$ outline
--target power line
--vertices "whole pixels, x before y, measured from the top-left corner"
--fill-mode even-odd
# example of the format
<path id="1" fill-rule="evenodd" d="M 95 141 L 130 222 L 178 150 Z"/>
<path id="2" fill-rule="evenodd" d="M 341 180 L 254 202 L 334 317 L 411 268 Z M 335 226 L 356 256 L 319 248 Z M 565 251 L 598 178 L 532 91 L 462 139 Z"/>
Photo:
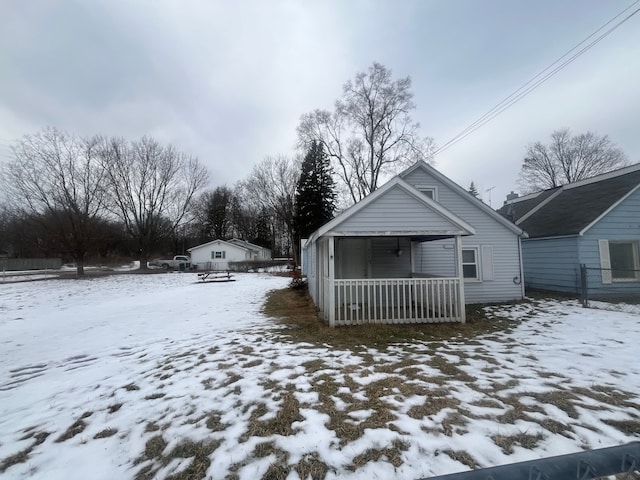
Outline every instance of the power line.
<path id="1" fill-rule="evenodd" d="M 634 6 L 640 2 L 640 0 L 636 0 L 630 5 L 596 30 L 528 81 L 459 133 L 441 147 L 436 149 L 434 156 L 450 147 L 467 136 L 474 132 L 523 98 L 547 80 L 563 69 L 605 38 L 620 26 L 640 11 L 640 8 L 637 9 L 563 62 L 556 66 L 560 62 L 566 57 Z"/>

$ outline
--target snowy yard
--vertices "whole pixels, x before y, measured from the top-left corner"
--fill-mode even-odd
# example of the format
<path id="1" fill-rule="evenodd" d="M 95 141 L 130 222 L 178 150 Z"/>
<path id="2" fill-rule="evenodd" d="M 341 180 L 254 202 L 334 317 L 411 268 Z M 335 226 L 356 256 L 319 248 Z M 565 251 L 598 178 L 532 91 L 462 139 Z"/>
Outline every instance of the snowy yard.
<path id="1" fill-rule="evenodd" d="M 315 344 L 286 342 L 279 333 L 285 327 L 259 313 L 267 291 L 285 287 L 289 279 L 261 274 L 239 274 L 235 283 L 197 284 L 195 273 L 154 275 L 120 275 L 84 280 L 58 280 L 0 285 L 0 476 L 7 478 L 73 479 L 180 478 L 244 479 L 277 478 L 412 479 L 626 443 L 640 436 L 640 314 L 636 311 L 619 312 L 580 308 L 576 302 L 543 301 L 491 308 L 489 314 L 513 319 L 513 329 L 474 337 L 350 349 Z"/>

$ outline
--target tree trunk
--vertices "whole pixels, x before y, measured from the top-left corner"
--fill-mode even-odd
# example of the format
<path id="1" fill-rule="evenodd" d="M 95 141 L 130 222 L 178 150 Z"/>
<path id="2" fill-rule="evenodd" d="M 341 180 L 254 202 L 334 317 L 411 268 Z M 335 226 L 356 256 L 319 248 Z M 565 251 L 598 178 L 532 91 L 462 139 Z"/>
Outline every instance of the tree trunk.
<path id="1" fill-rule="evenodd" d="M 140 264 L 139 269 L 144 271 L 148 270 L 148 255 L 146 251 L 141 251 L 140 256 Z"/>
<path id="2" fill-rule="evenodd" d="M 78 278 L 83 277 L 85 276 L 84 265 L 84 258 L 78 258 L 77 260 L 76 258 L 77 276 Z"/>

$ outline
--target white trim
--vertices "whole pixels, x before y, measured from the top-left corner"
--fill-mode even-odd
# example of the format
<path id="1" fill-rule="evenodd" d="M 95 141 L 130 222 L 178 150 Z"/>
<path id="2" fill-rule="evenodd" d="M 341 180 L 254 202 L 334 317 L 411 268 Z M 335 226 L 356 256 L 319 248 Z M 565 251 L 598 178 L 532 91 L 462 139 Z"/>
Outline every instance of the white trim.
<path id="1" fill-rule="evenodd" d="M 472 235 L 476 232 L 470 233 L 463 229 L 460 230 L 430 230 L 427 234 L 424 230 L 410 231 L 391 231 L 387 230 L 383 231 L 329 231 L 323 234 L 323 236 L 343 237 L 364 236 L 378 236 L 382 237 L 387 236 L 393 237 L 422 236 L 420 237 L 429 236 L 444 236 L 451 237 L 457 235 L 465 236 Z"/>
<path id="2" fill-rule="evenodd" d="M 580 237 L 583 235 L 591 228 L 604 217 L 608 214 L 621 203 L 634 193 L 640 189 L 640 183 L 626 194 L 607 209 L 599 216 L 593 221 L 579 232 Z"/>
<path id="3" fill-rule="evenodd" d="M 602 239 L 598 241 L 599 255 L 600 259 L 601 275 L 601 280 L 602 284 L 612 284 L 612 275 L 610 257 L 609 253 L 608 240 Z"/>
<path id="4" fill-rule="evenodd" d="M 480 245 L 462 245 L 461 252 L 461 265 L 463 270 L 461 275 L 464 281 L 468 283 L 482 283 L 482 276 L 480 260 Z M 473 264 L 476 268 L 476 277 L 464 277 L 464 266 Z M 474 251 L 474 263 L 464 262 L 463 254 L 465 250 Z"/>
<path id="5" fill-rule="evenodd" d="M 327 235 L 330 231 L 333 236 L 337 234 L 333 230 L 339 225 L 393 188 L 398 187 L 402 189 L 431 210 L 440 215 L 462 231 L 467 235 L 471 235 L 475 234 L 475 228 L 462 219 L 422 193 L 406 182 L 400 176 L 396 176 L 359 202 L 353 205 L 311 234 L 307 243 L 313 242 L 318 238 Z M 421 235 L 429 234 L 429 232 L 421 231 Z M 411 233 L 403 232 L 403 236 Z M 490 210 L 496 215 L 500 215 Z"/>
<path id="6" fill-rule="evenodd" d="M 221 243 L 232 247 L 241 249 L 247 251 L 251 251 L 251 249 L 225 241 L 220 239 L 218 239 L 187 249 L 188 252 L 192 252 L 194 250 L 202 248 L 213 245 L 214 244 Z"/>
<path id="7" fill-rule="evenodd" d="M 528 234 L 522 229 L 507 219 L 487 205 L 479 199 L 475 197 L 465 189 L 424 161 L 419 161 L 398 175 L 404 178 L 414 171 L 419 168 L 431 175 L 457 193 L 471 203 L 475 205 L 499 223 L 506 227 L 513 232 L 518 235 L 528 238 Z"/>
<path id="8" fill-rule="evenodd" d="M 615 274 L 616 271 L 611 264 L 610 258 L 611 256 L 611 244 L 630 244 L 632 249 L 633 263 L 633 268 L 627 270 L 640 270 L 640 259 L 639 244 L 638 240 L 633 239 L 629 240 L 614 240 L 610 239 L 608 242 L 609 254 L 609 264 L 611 268 L 610 273 L 612 283 L 637 282 L 639 279 L 637 273 L 633 278 L 629 277 L 616 277 Z"/>
<path id="9" fill-rule="evenodd" d="M 527 238 L 523 239 L 527 242 L 530 242 L 542 240 L 552 240 L 577 237 L 580 235 L 578 234 L 569 234 L 571 235 L 552 236 L 538 237 L 531 238 Z"/>

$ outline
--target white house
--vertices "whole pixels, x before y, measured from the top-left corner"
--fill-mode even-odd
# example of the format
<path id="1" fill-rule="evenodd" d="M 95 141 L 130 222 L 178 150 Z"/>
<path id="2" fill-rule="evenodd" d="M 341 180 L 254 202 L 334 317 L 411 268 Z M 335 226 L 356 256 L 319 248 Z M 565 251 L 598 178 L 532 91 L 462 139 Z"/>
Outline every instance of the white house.
<path id="1" fill-rule="evenodd" d="M 218 239 L 207 243 L 193 247 L 187 250 L 191 256 L 191 264 L 195 266 L 198 270 L 229 270 L 229 262 L 235 262 L 261 260 L 267 260 L 271 258 L 271 250 L 237 239 L 234 239 L 226 241 Z"/>
<path id="2" fill-rule="evenodd" d="M 523 231 L 425 162 L 418 162 L 314 232 L 304 244 L 305 268 L 311 296 L 325 321 L 331 326 L 370 323 L 465 322 L 465 304 L 516 300 L 524 297 L 520 248 Z"/>
<path id="3" fill-rule="evenodd" d="M 255 260 L 272 260 L 272 253 L 270 249 L 242 240 L 236 238 L 228 240 L 228 242 L 248 249 L 252 251 L 254 261 Z"/>

